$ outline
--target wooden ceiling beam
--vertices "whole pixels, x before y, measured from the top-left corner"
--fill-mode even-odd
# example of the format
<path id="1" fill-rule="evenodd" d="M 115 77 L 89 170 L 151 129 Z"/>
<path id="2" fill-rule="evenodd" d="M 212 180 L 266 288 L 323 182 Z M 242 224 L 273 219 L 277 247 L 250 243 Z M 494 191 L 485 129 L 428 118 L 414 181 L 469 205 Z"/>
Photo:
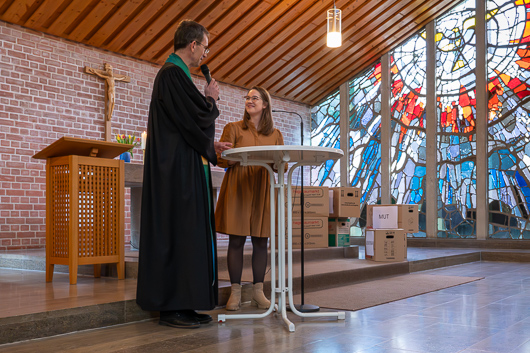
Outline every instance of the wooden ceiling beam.
<path id="1" fill-rule="evenodd" d="M 26 10 L 28 1 L 31 2 L 31 0 L 25 0 L 17 2 L 14 0 L 4 0 L 0 2 L 0 19 L 8 21 L 12 23 L 20 24 L 16 21 L 21 18 L 21 13 L 24 13 Z"/>
<path id="2" fill-rule="evenodd" d="M 43 0 L 13 0 L 9 1 L 5 1 L 0 7 L 0 14 L 2 14 L 0 18 L 5 19 L 3 18 L 9 19 L 10 22 L 20 25 L 23 25 L 23 19 L 31 8 L 35 6 L 35 3 L 39 3 Z"/>
<path id="3" fill-rule="evenodd" d="M 222 49 L 215 54 L 209 62 L 215 70 L 218 80 L 222 81 L 234 64 L 238 64 L 236 57 L 239 57 L 241 51 L 245 51 L 250 44 L 258 41 L 260 34 L 276 22 L 279 17 L 281 17 L 300 1 L 290 0 L 277 2 L 272 8 L 269 4 L 259 15 L 246 30 L 231 38 L 226 38 Z"/>
<path id="4" fill-rule="evenodd" d="M 202 16 L 201 17 L 201 23 L 211 34 L 211 28 L 213 27 L 214 23 L 218 22 L 221 18 L 225 18 L 228 16 L 237 16 L 236 10 L 240 13 L 241 9 L 237 10 L 239 5 L 241 5 L 241 2 L 234 0 L 225 0 L 221 1 L 215 1 L 215 7 L 213 8 Z M 249 4 L 246 4 L 245 8 L 248 8 Z M 248 3 L 252 4 L 253 2 L 251 1 Z"/>
<path id="5" fill-rule="evenodd" d="M 103 47 L 103 43 L 118 35 L 121 30 L 123 29 L 128 18 L 132 18 L 144 5 L 144 0 L 126 0 L 125 2 L 121 2 L 117 9 L 113 9 L 113 13 L 101 27 L 93 34 L 88 36 L 85 40 L 87 44 L 97 47 Z"/>
<path id="6" fill-rule="evenodd" d="M 75 29 L 68 34 L 68 39 L 76 41 L 81 42 L 85 41 L 85 39 L 90 33 L 95 31 L 95 28 L 99 28 L 104 25 L 105 22 L 113 11 L 116 11 L 117 5 L 118 7 L 122 0 L 101 0 L 97 2 L 95 7 L 91 9 L 90 13 L 86 14 L 81 20 Z"/>
<path id="7" fill-rule="evenodd" d="M 232 6 L 230 10 L 215 18 L 211 21 L 207 28 L 211 37 L 210 44 L 214 45 L 222 36 L 232 30 L 232 28 L 238 27 L 245 28 L 249 21 L 245 19 L 262 3 L 260 0 L 247 0 L 249 1 L 235 2 Z M 271 6 L 266 4 L 265 4 L 265 6 Z"/>
<path id="8" fill-rule="evenodd" d="M 117 52 L 121 52 L 123 46 L 133 38 L 141 34 L 145 24 L 164 8 L 174 1 L 170 0 L 154 0 L 152 1 L 144 2 L 143 7 L 138 7 L 134 14 L 134 17 L 124 19 L 120 31 L 111 38 L 102 43 L 102 46 L 108 50 Z M 115 25 L 118 27 L 119 23 Z M 127 24 L 124 27 L 123 24 Z"/>
<path id="9" fill-rule="evenodd" d="M 40 31 L 49 33 L 44 25 L 57 11 L 61 4 L 58 0 L 50 3 L 49 1 L 44 1 L 36 8 L 31 16 L 25 21 L 24 25 L 35 30 L 39 30 Z"/>
<path id="10" fill-rule="evenodd" d="M 88 4 L 92 3 L 85 0 L 73 0 L 60 14 L 53 22 L 48 28 L 49 32 L 60 36 L 64 36 L 66 30 L 71 24 L 76 22 Z"/>
<path id="11" fill-rule="evenodd" d="M 167 27 L 173 27 L 173 34 L 178 23 L 175 23 L 180 17 L 187 18 L 182 16 L 188 11 L 190 7 L 194 6 L 197 2 L 193 0 L 179 0 L 179 1 L 171 3 L 170 6 L 164 9 L 163 13 L 155 15 L 149 22 L 149 29 L 141 33 L 123 48 L 123 52 L 125 55 L 138 56 L 142 53 L 142 48 L 152 42 L 157 41 L 158 38 L 163 35 L 163 31 L 167 31 Z"/>
<path id="12" fill-rule="evenodd" d="M 216 1 L 210 1 L 206 3 L 201 2 L 199 5 L 195 0 L 193 6 L 189 6 L 180 16 L 172 21 L 173 25 L 169 27 L 165 28 L 165 30 L 157 35 L 155 39 L 145 44 L 140 51 L 138 56 L 141 58 L 160 58 L 164 60 L 168 54 L 165 51 L 161 52 L 161 48 L 165 48 L 169 46 L 171 53 L 173 49 L 174 34 L 179 22 L 183 19 L 188 19 L 193 18 L 208 30 L 209 30 L 209 21 L 211 13 L 214 12 L 218 15 L 221 15 L 229 9 L 234 0 L 220 2 Z M 202 19 L 207 18 L 208 20 Z"/>
<path id="13" fill-rule="evenodd" d="M 264 1 L 247 0 L 233 11 L 241 11 L 239 15 L 230 16 L 226 18 L 224 25 L 226 29 L 222 30 L 216 26 L 212 30 L 208 29 L 211 33 L 209 45 L 212 51 L 206 59 L 204 63 L 209 65 L 213 76 L 218 79 L 216 71 L 219 64 L 218 58 L 228 47 L 232 45 L 236 38 L 239 38 L 251 29 L 254 23 L 260 19 L 267 11 L 282 0 Z M 224 26 L 220 22 L 217 26 Z"/>
<path id="14" fill-rule="evenodd" d="M 323 10 L 322 3 L 318 2 L 316 3 L 304 2 L 296 5 L 261 32 L 254 40 L 247 44 L 240 50 L 236 54 L 228 64 L 224 65 L 224 69 L 221 73 L 223 78 L 229 81 L 242 82 L 240 76 L 250 71 L 238 64 L 240 62 L 251 62 L 257 64 L 271 60 L 278 60 L 282 55 L 275 51 L 274 47 L 288 40 L 298 30 L 303 37 L 308 29 L 304 25 L 314 17 L 317 12 L 322 14 Z"/>

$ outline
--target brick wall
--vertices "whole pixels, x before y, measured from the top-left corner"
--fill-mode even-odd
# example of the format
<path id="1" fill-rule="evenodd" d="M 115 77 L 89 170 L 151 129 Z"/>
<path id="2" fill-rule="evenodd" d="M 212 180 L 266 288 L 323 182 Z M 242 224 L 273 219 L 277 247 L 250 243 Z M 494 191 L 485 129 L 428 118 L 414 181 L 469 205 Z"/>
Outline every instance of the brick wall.
<path id="1" fill-rule="evenodd" d="M 104 140 L 104 81 L 83 71 L 85 66 L 103 70 L 103 63 L 111 64 L 115 73 L 131 76 L 131 83 L 116 82 L 116 101 L 112 121 L 112 136 L 118 133 L 139 136 L 146 128 L 152 84 L 159 66 L 145 62 L 26 29 L 0 21 L 0 236 L 0 250 L 43 247 L 45 243 L 45 161 L 32 159 L 34 154 L 61 137 L 66 136 Z M 220 117 L 217 123 L 216 133 L 219 138 L 225 123 L 241 119 L 244 107 L 243 97 L 248 92 L 244 89 L 221 83 Z M 300 144 L 299 118 L 288 114 L 278 114 L 275 118 L 275 124 L 283 132 L 286 144 Z M 273 97 L 273 107 L 280 110 L 295 111 L 305 117 L 304 127 L 307 144 L 309 133 L 309 106 Z M 126 194 L 126 243 L 129 243 L 129 202 Z M 135 149 L 132 163 L 142 163 L 141 149 Z M 201 91 L 206 81 L 201 77 L 193 77 L 196 84 Z"/>

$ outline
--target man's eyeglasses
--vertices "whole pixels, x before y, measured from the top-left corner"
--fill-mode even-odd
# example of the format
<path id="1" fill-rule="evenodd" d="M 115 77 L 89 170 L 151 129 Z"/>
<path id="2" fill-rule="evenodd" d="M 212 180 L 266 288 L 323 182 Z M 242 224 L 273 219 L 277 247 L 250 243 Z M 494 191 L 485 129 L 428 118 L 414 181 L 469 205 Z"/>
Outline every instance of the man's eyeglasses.
<path id="1" fill-rule="evenodd" d="M 255 102 L 261 99 L 260 97 L 256 96 L 251 96 L 253 97 L 248 96 L 244 96 L 246 97 L 242 97 L 246 100 L 244 101 L 252 100 L 252 102 Z"/>
<path id="2" fill-rule="evenodd" d="M 209 47 L 208 47 L 201 43 L 197 41 L 196 42 L 196 43 L 204 47 L 204 54 L 208 54 L 210 50 Z"/>

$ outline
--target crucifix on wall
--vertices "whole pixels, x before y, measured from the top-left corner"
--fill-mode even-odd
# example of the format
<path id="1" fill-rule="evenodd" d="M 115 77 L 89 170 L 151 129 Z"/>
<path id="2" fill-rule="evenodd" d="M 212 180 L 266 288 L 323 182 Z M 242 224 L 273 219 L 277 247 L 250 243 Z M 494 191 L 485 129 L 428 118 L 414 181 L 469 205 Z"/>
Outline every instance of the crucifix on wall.
<path id="1" fill-rule="evenodd" d="M 104 66 L 104 70 L 100 70 L 85 66 L 85 73 L 92 74 L 104 79 L 105 81 L 105 141 L 111 141 L 111 122 L 112 114 L 114 109 L 115 101 L 115 81 L 129 82 L 131 81 L 130 77 L 123 75 L 118 74 L 114 74 L 111 65 L 105 62 Z"/>

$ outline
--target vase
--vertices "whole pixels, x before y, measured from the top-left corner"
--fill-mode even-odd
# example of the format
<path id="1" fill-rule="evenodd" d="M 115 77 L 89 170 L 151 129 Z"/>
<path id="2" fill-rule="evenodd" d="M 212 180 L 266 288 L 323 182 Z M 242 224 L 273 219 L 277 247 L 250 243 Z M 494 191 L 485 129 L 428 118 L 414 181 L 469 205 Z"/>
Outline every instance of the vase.
<path id="1" fill-rule="evenodd" d="M 129 163 L 131 160 L 131 156 L 130 152 L 127 151 L 127 152 L 122 153 L 120 156 L 120 160 L 122 160 L 126 163 Z"/>

